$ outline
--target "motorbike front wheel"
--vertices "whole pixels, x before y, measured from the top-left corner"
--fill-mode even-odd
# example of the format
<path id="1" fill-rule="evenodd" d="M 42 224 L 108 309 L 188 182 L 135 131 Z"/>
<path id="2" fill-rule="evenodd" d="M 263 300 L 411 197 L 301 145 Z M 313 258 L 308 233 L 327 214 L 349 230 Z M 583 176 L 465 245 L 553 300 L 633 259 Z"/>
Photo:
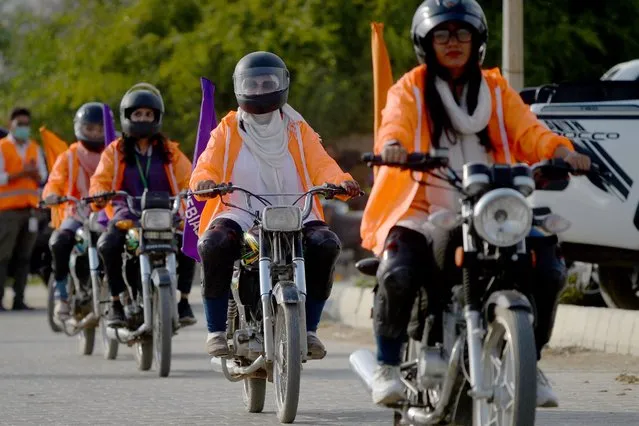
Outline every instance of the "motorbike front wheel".
<path id="1" fill-rule="evenodd" d="M 166 377 L 169 375 L 171 366 L 172 338 L 173 334 L 173 311 L 174 299 L 170 286 L 162 286 L 155 289 L 154 293 L 153 308 L 153 343 L 155 351 L 155 358 L 158 369 L 158 373 L 160 377 Z"/>
<path id="2" fill-rule="evenodd" d="M 278 417 L 281 423 L 292 423 L 296 416 L 299 400 L 301 373 L 300 331 L 299 310 L 297 304 L 282 304 L 276 306 L 276 312 L 274 336 L 274 371 L 273 371 L 275 390 L 276 409 Z"/>
<path id="3" fill-rule="evenodd" d="M 473 416 L 480 416 L 482 425 L 511 426 L 534 426 L 535 422 L 536 400 L 536 365 L 537 361 L 534 335 L 528 312 L 521 310 L 514 310 L 496 307 L 494 321 L 489 325 L 487 335 L 482 348 L 482 360 L 483 384 L 486 389 L 492 389 L 494 393 L 492 398 L 482 400 L 480 413 L 475 412 Z"/>

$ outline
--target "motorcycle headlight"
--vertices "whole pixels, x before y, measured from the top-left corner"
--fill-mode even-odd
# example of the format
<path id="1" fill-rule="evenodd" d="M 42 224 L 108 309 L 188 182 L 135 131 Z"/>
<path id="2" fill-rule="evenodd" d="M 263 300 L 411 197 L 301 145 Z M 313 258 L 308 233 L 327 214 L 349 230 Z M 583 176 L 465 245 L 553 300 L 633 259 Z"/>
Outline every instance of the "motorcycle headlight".
<path id="1" fill-rule="evenodd" d="M 525 238 L 531 230 L 533 217 L 532 209 L 523 195 L 514 189 L 500 188 L 491 191 L 482 196 L 474 207 L 473 216 L 473 225 L 478 235 L 490 244 L 499 247 L 513 246 Z"/>
<path id="2" fill-rule="evenodd" d="M 171 211 L 163 209 L 150 209 L 142 211 L 141 221 L 141 225 L 144 230 L 158 231 L 171 229 L 172 223 L 172 218 Z"/>
<path id="3" fill-rule="evenodd" d="M 79 252 L 83 254 L 86 252 L 87 248 L 87 241 L 85 237 L 85 232 L 84 230 L 81 226 L 76 232 L 75 234 L 76 248 Z"/>
<path id="4" fill-rule="evenodd" d="M 292 232 L 301 230 L 302 226 L 302 218 L 301 209 L 295 206 L 269 206 L 264 208 L 262 215 L 262 223 L 263 229 L 267 231 Z"/>

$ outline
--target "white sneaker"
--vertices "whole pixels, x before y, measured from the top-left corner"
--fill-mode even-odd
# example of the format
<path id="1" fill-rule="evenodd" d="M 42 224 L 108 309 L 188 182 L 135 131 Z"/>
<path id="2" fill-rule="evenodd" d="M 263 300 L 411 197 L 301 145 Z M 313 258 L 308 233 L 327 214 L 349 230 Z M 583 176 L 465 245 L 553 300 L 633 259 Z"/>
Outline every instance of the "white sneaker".
<path id="1" fill-rule="evenodd" d="M 59 300 L 55 300 L 54 312 L 54 316 L 59 319 L 61 320 L 65 320 L 69 318 L 70 314 L 70 308 L 68 302 L 65 300 L 57 299 Z"/>
<path id="2" fill-rule="evenodd" d="M 401 379 L 399 366 L 385 365 L 379 365 L 376 369 L 373 377 L 372 390 L 372 399 L 375 404 L 386 405 L 398 402 L 405 399 L 404 386 Z"/>
<path id="3" fill-rule="evenodd" d="M 551 408 L 558 407 L 558 398 L 553 390 L 551 385 L 544 373 L 538 367 L 537 372 L 537 407 Z"/>

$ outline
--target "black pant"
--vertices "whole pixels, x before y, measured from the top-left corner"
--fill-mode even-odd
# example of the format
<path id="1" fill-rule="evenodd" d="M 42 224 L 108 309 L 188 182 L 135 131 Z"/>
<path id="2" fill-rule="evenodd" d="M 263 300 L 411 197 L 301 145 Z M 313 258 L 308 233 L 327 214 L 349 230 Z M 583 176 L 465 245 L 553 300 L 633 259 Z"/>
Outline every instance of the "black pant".
<path id="1" fill-rule="evenodd" d="M 14 279 L 14 306 L 21 305 L 24 301 L 24 293 L 30 268 L 31 257 L 35 244 L 37 232 L 29 232 L 29 221 L 32 215 L 30 209 L 20 209 L 16 210 L 8 210 L 0 211 L 0 304 L 4 295 L 4 288 L 6 279 L 11 269 Z"/>
<path id="2" fill-rule="evenodd" d="M 396 225 L 390 231 L 385 243 L 385 247 L 377 275 L 379 286 L 375 296 L 374 311 L 374 321 L 375 331 L 378 336 L 394 339 L 404 336 L 410 320 L 411 312 L 418 290 L 423 287 L 426 291 L 430 311 L 436 314 L 441 312 L 442 303 L 446 302 L 450 291 L 447 283 L 461 282 L 461 270 L 454 265 L 455 248 L 461 245 L 461 230 L 457 230 L 450 232 L 435 228 L 429 234 L 428 239 L 424 234 Z M 535 334 L 538 357 L 542 349 L 549 340 L 554 322 L 559 295 L 565 285 L 566 269 L 564 262 L 559 258 L 557 245 L 542 238 L 528 238 L 528 244 L 535 250 L 537 261 L 533 274 L 531 293 L 537 312 Z M 433 330 L 435 339 L 440 338 L 441 328 L 438 318 Z"/>
<path id="3" fill-rule="evenodd" d="M 122 269 L 123 261 L 122 256 L 124 249 L 126 235 L 126 231 L 119 230 L 113 223 L 110 223 L 106 232 L 100 236 L 97 244 L 97 248 L 102 260 L 112 296 L 118 296 L 121 292 L 125 291 L 125 283 L 122 274 Z M 177 271 L 178 277 L 177 288 L 182 294 L 186 294 L 190 293 L 195 269 L 195 261 L 178 250 L 177 257 L 178 266 Z M 181 237 L 178 235 L 178 247 L 181 247 Z"/>
<path id="4" fill-rule="evenodd" d="M 69 262 L 71 253 L 75 244 L 75 234 L 71 230 L 65 229 L 60 229 L 53 232 L 49 244 L 53 261 L 54 277 L 56 281 L 59 281 L 66 278 L 69 273 Z"/>
<path id="5" fill-rule="evenodd" d="M 202 260 L 203 270 L 203 280 L 202 293 L 205 298 L 217 298 L 226 296 L 229 292 L 234 262 L 240 258 L 243 238 L 242 228 L 234 221 L 222 218 L 214 221 L 201 237 L 198 243 L 198 251 Z M 307 291 L 309 298 L 320 301 L 324 301 L 328 299 L 332 289 L 334 268 L 341 249 L 340 242 L 336 234 L 332 232 L 323 221 L 313 221 L 305 224 L 303 231 L 303 241 Z"/>

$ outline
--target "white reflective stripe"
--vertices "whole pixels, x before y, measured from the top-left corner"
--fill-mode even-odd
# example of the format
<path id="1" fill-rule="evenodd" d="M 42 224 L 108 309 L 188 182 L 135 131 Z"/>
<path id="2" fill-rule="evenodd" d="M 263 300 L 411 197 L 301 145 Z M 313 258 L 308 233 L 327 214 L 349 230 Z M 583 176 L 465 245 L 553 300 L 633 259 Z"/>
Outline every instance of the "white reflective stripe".
<path id="1" fill-rule="evenodd" d="M 8 175 L 6 172 L 5 165 L 4 154 L 1 149 L 0 152 L 0 185 L 7 185 L 8 183 Z"/>
<path id="2" fill-rule="evenodd" d="M 298 141 L 298 146 L 300 151 L 300 155 L 305 178 L 306 182 L 307 190 L 311 188 L 313 184 L 308 171 L 305 159 L 304 149 L 303 144 L 300 127 L 300 123 L 299 122 L 294 125 L 295 127 L 296 137 Z M 316 196 L 313 196 L 313 206 L 314 212 L 319 220 L 320 218 L 319 209 L 317 205 L 318 200 Z"/>
<path id="3" fill-rule="evenodd" d="M 507 164 L 511 164 L 512 162 L 505 125 L 501 91 L 498 86 L 495 91 L 496 103 L 498 119 L 500 134 L 505 155 Z"/>
<path id="4" fill-rule="evenodd" d="M 421 141 L 422 121 L 423 117 L 422 97 L 420 89 L 416 86 L 413 86 L 413 92 L 415 99 L 417 110 L 417 124 L 415 133 L 414 138 L 414 152 L 423 152 Z M 423 172 L 417 172 L 416 180 L 422 180 Z M 431 144 L 431 150 L 433 145 Z"/>
<path id="5" fill-rule="evenodd" d="M 48 174 L 47 166 L 45 161 L 43 152 L 39 145 L 35 144 L 37 152 L 36 154 L 37 158 L 37 164 L 39 173 L 41 180 L 41 182 L 45 182 L 47 180 Z M 53 167 L 53 165 L 50 166 Z"/>
<path id="6" fill-rule="evenodd" d="M 114 150 L 114 175 L 112 183 L 112 191 L 115 191 L 117 182 L 119 166 L 119 156 L 117 146 Z"/>
<path id="7" fill-rule="evenodd" d="M 71 151 L 67 151 L 68 171 L 68 181 L 67 196 L 72 196 L 73 180 L 74 157 L 72 152 Z M 79 172 L 78 175 L 78 185 L 79 187 L 80 174 Z"/>
<path id="8" fill-rule="evenodd" d="M 414 152 L 422 152 L 421 146 L 422 114 L 423 114 L 421 92 L 417 86 L 413 86 L 413 93 L 414 93 L 417 110 L 417 125 L 414 137 Z"/>
<path id="9" fill-rule="evenodd" d="M 0 192 L 0 198 L 4 198 L 9 197 L 23 195 L 32 195 L 36 197 L 39 197 L 40 191 L 38 190 L 20 189 L 15 190 L 2 192 Z"/>
<path id="10" fill-rule="evenodd" d="M 1 149 L 0 151 L 0 174 L 6 174 L 5 164 L 4 155 L 4 151 L 3 153 Z"/>
<path id="11" fill-rule="evenodd" d="M 172 186 L 174 193 L 174 195 L 176 195 L 180 192 L 180 188 L 178 186 L 177 179 L 175 174 L 174 169 L 172 164 L 169 164 L 169 172 L 170 176 L 169 177 L 171 181 Z M 185 203 L 181 200 L 180 207 L 180 208 L 178 212 L 182 217 L 185 207 Z"/>
<path id="12" fill-rule="evenodd" d="M 225 144 L 223 171 L 222 180 L 223 182 L 227 180 L 226 175 L 227 173 L 230 144 L 231 130 L 230 126 L 227 125 L 227 132 Z M 218 182 L 216 183 L 220 183 L 222 182 Z"/>

